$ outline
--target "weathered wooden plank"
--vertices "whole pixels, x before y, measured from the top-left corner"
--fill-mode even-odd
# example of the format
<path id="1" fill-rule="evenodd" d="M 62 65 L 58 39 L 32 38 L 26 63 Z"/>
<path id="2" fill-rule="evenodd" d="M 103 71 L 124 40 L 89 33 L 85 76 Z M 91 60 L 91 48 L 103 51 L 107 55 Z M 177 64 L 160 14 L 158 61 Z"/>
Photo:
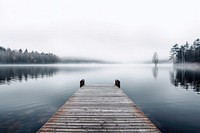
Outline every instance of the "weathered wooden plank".
<path id="1" fill-rule="evenodd" d="M 158 132 L 158 130 L 156 129 L 59 129 L 47 128 L 43 128 L 39 131 L 44 132 L 117 132 L 115 131 L 120 132 L 148 132 L 146 133 L 151 132 Z"/>
<path id="2" fill-rule="evenodd" d="M 126 94 L 119 88 L 115 86 L 111 85 L 95 85 L 89 86 L 83 85 L 54 115 L 48 121 L 37 133 L 48 132 L 160 132 L 148 118 L 141 111 L 135 104 L 132 100 L 130 100 Z"/>
<path id="3" fill-rule="evenodd" d="M 74 108 L 77 106 L 73 106 L 73 108 L 71 107 L 67 108 L 63 108 L 58 111 L 61 112 L 63 111 L 68 112 L 106 112 L 104 113 L 109 112 L 107 113 L 112 112 L 120 112 L 118 113 L 123 112 L 140 112 L 140 111 L 133 108 L 126 108 L 128 109 L 120 108 L 105 108 L 101 107 L 103 108 L 97 107 L 92 107 L 88 108 L 84 107 L 80 107 Z"/>
<path id="4" fill-rule="evenodd" d="M 116 121 L 108 120 L 96 120 L 98 119 L 94 120 L 81 120 L 75 119 L 77 120 L 71 119 L 66 119 L 66 121 L 59 121 L 57 120 L 53 121 L 53 120 L 48 122 L 48 123 L 45 124 L 49 124 L 54 123 L 52 124 L 59 123 L 57 124 L 62 123 L 66 123 L 64 124 L 70 123 L 74 123 L 78 124 L 78 123 L 82 124 L 86 123 L 84 124 L 91 123 L 113 123 L 117 124 L 115 123 L 131 124 L 143 124 L 147 125 L 150 124 L 154 125 L 151 123 L 149 123 L 149 120 L 142 120 L 138 121 L 130 120 L 114 120 Z"/>
<path id="5" fill-rule="evenodd" d="M 71 112 L 73 113 L 59 113 L 54 117 L 60 117 L 64 116 L 62 117 L 73 116 L 86 116 L 87 117 L 92 116 L 96 117 L 94 116 L 100 116 L 100 117 L 104 116 L 109 117 L 109 116 L 113 117 L 117 116 L 115 117 L 120 116 L 127 117 L 125 116 L 131 117 L 129 116 L 140 117 L 144 117 L 141 113 L 140 115 L 136 115 L 133 113 L 93 113 L 87 112 L 89 113 L 85 113 L 79 112 L 81 113 L 77 112 L 78 113 Z"/>
<path id="6" fill-rule="evenodd" d="M 112 125 L 107 125 L 101 124 L 99 125 L 46 125 L 42 126 L 45 128 L 56 129 L 142 129 L 140 128 L 145 129 L 155 129 L 157 128 L 151 125 L 145 125 L 143 126 L 139 125 L 141 126 L 133 125 L 116 125 L 118 124 Z"/>
<path id="7" fill-rule="evenodd" d="M 128 122 L 132 122 L 139 123 L 144 122 L 145 123 L 149 123 L 149 120 L 147 119 L 139 119 L 135 120 L 131 119 L 125 119 L 127 120 L 123 119 L 114 119 L 110 120 L 106 119 L 93 119 L 95 118 L 91 119 L 82 119 L 76 118 L 72 119 L 68 118 L 64 119 L 60 119 L 52 118 L 54 119 L 50 119 L 52 120 L 48 122 L 53 123 L 58 122 L 56 123 L 61 122 L 59 123 L 67 122 L 65 123 L 73 122 L 73 121 L 78 123 L 82 121 L 86 121 L 99 122 L 97 121 L 101 122 L 99 121 L 110 122 L 115 122 L 119 121 L 122 122 L 120 121 Z"/>
<path id="8" fill-rule="evenodd" d="M 45 124 L 45 126 L 49 125 L 47 126 L 54 125 L 62 125 L 60 126 L 69 125 L 73 126 L 76 125 L 80 125 L 78 126 L 83 125 L 88 125 L 101 126 L 103 122 L 103 125 L 109 126 L 107 125 L 112 126 L 112 125 L 117 126 L 115 125 L 120 126 L 125 125 L 125 126 L 129 125 L 127 126 L 145 126 L 147 125 L 150 126 L 154 124 L 150 123 L 136 123 L 132 122 L 132 124 L 130 121 L 125 123 L 123 122 L 117 122 L 113 123 L 109 122 L 110 123 L 105 123 L 104 121 L 100 122 L 93 122 L 89 121 L 87 122 L 84 121 L 84 122 L 75 123 L 77 122 L 64 123 L 49 123 Z"/>

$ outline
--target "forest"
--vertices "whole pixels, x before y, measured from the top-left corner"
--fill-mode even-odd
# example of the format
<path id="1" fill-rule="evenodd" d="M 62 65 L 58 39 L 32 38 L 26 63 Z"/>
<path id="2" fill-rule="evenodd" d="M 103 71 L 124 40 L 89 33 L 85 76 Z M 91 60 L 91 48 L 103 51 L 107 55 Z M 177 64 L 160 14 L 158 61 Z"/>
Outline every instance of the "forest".
<path id="1" fill-rule="evenodd" d="M 170 60 L 173 60 L 174 63 L 199 63 L 200 61 L 200 39 L 196 39 L 192 44 L 189 44 L 187 41 L 185 44 L 181 45 L 177 44 L 173 45 L 170 51 Z"/>
<path id="2" fill-rule="evenodd" d="M 23 51 L 22 49 L 16 50 L 12 50 L 9 48 L 0 47 L 0 64 L 43 64 L 54 63 L 58 63 L 60 60 L 61 59 L 57 56 L 51 53 L 40 53 L 36 51 L 28 52 L 28 50 L 27 49 Z"/>

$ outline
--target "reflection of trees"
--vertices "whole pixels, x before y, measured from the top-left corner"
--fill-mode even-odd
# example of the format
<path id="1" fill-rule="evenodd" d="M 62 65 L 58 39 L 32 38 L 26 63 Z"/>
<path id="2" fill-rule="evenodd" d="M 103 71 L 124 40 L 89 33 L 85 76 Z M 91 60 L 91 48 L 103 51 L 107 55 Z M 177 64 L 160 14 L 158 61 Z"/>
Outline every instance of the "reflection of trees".
<path id="1" fill-rule="evenodd" d="M 155 65 L 152 70 L 152 71 L 154 78 L 157 78 L 158 74 L 158 69 L 157 65 Z"/>
<path id="2" fill-rule="evenodd" d="M 175 69 L 171 72 L 170 73 L 170 79 L 171 83 L 175 86 L 180 86 L 185 89 L 186 89 L 186 90 L 190 88 L 194 90 L 196 92 L 200 92 L 200 71 L 187 70 L 183 68 L 181 69 Z"/>
<path id="3" fill-rule="evenodd" d="M 21 81 L 24 80 L 28 80 L 28 78 L 33 78 L 31 79 L 35 78 L 42 77 L 40 78 L 47 77 L 54 76 L 52 75 L 58 71 L 58 69 L 54 67 L 0 67 L 0 84 L 5 83 L 7 83 L 11 81 L 12 80 L 17 80 Z"/>

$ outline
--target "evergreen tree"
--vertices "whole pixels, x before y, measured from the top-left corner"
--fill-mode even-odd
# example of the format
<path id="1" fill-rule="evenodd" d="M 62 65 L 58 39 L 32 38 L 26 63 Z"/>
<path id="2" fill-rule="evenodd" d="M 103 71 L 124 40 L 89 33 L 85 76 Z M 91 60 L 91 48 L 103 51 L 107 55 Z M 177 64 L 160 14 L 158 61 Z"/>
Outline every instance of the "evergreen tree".
<path id="1" fill-rule="evenodd" d="M 158 56 L 156 51 L 153 56 L 152 61 L 156 66 L 158 62 L 159 61 Z"/>
<path id="2" fill-rule="evenodd" d="M 2 47 L 0 47 L 0 63 L 24 63 L 22 64 L 30 63 L 41 64 L 41 63 L 45 64 L 50 63 L 58 63 L 60 60 L 61 59 L 57 56 L 51 53 L 38 53 L 37 51 L 35 52 L 31 51 L 33 52 L 28 52 L 27 48 L 23 53 L 23 50 L 22 49 L 16 50 L 12 50 L 9 48 L 6 49 Z"/>
<path id="3" fill-rule="evenodd" d="M 194 44 L 190 44 L 187 42 L 179 47 L 178 44 L 173 45 L 170 51 L 170 60 L 173 60 L 174 63 L 183 63 L 200 62 L 200 39 L 196 39 L 193 43 Z"/>

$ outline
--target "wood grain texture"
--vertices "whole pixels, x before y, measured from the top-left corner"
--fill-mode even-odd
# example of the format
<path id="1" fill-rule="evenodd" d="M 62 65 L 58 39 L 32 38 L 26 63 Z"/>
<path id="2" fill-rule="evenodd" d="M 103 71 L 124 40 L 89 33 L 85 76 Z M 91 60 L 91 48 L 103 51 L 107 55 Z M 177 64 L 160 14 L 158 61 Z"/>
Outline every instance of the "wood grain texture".
<path id="1" fill-rule="evenodd" d="M 63 132 L 154 132 L 158 133 L 160 132 L 157 128 L 144 114 L 136 105 L 121 89 L 114 85 L 95 85 L 87 86 L 85 85 L 79 89 L 74 95 L 70 97 L 66 103 L 39 129 L 38 133 L 43 133 L 50 132 L 48 133 Z"/>

